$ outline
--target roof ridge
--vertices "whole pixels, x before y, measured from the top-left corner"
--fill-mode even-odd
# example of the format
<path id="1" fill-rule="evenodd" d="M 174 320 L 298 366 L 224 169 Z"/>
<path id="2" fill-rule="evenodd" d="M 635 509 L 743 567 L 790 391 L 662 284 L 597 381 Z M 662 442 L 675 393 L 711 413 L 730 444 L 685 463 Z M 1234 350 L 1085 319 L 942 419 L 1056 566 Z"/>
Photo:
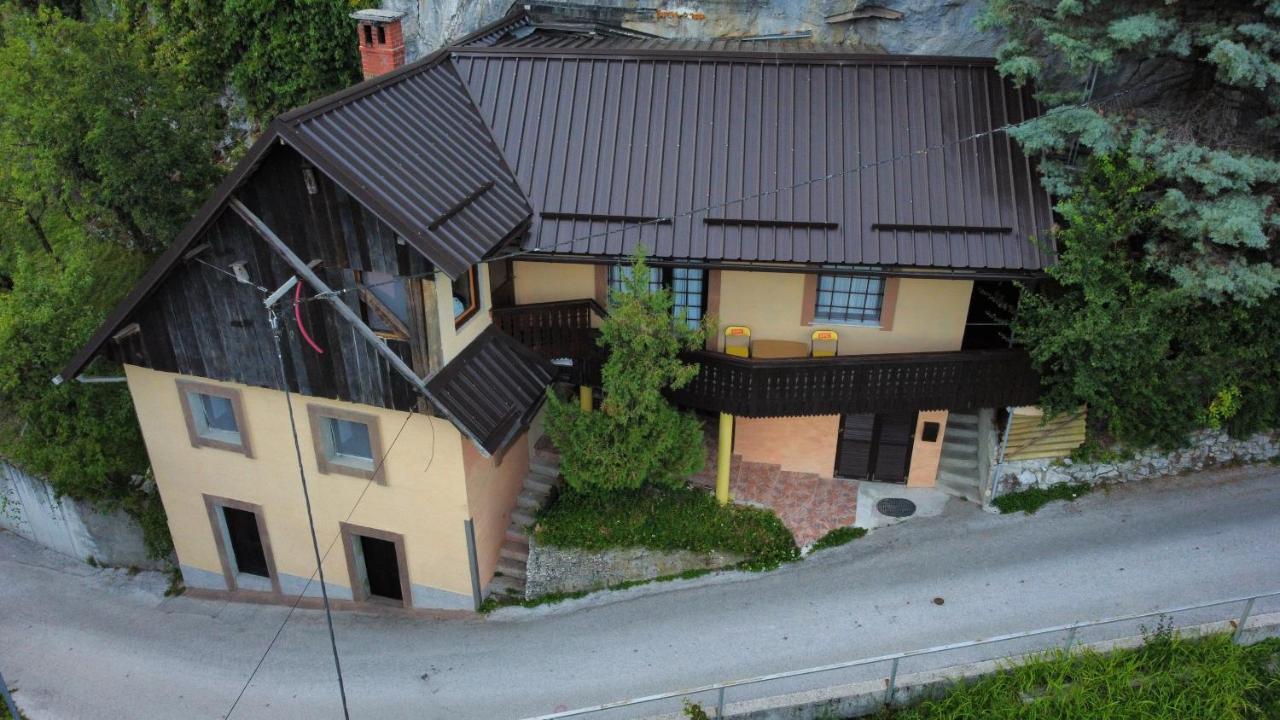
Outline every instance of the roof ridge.
<path id="1" fill-rule="evenodd" d="M 598 47 L 532 46 L 471 46 L 450 46 L 444 50 L 453 55 L 522 56 L 577 58 L 596 57 L 627 59 L 646 59 L 650 58 L 687 59 L 708 62 L 742 60 L 764 60 L 796 64 L 818 61 L 846 64 L 899 65 L 948 65 L 995 66 L 995 58 L 978 56 L 947 56 L 845 52 L 834 51 L 831 46 L 821 46 L 810 49 L 790 49 L 785 51 L 732 49 L 709 47 L 653 47 L 647 48 L 602 46 Z M 695 42 L 750 42 L 731 39 L 692 41 Z M 686 42 L 682 40 L 668 40 L 672 43 Z"/>

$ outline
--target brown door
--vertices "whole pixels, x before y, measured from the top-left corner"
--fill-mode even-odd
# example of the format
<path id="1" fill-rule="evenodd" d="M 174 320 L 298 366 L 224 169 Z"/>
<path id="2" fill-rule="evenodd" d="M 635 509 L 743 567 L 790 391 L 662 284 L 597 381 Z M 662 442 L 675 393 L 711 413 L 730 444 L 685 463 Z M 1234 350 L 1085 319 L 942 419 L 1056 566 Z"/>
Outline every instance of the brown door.
<path id="1" fill-rule="evenodd" d="M 907 413 L 849 414 L 842 416 L 837 452 L 835 473 L 837 477 L 899 483 L 906 483 L 917 418 L 914 412 Z"/>

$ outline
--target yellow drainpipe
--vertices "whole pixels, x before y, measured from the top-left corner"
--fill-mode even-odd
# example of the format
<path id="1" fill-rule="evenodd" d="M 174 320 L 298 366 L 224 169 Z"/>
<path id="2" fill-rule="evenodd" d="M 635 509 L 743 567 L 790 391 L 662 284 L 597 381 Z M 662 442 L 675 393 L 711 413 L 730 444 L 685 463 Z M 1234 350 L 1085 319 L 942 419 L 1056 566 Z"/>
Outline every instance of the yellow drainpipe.
<path id="1" fill-rule="evenodd" d="M 718 447 L 716 475 L 716 495 L 718 502 L 722 505 L 728 504 L 730 497 L 729 484 L 734 425 L 734 416 L 726 413 L 720 413 L 719 424 Z"/>
<path id="2" fill-rule="evenodd" d="M 581 385 L 579 388 L 579 397 L 580 407 L 583 412 L 591 412 L 593 405 L 592 388 L 586 385 Z"/>

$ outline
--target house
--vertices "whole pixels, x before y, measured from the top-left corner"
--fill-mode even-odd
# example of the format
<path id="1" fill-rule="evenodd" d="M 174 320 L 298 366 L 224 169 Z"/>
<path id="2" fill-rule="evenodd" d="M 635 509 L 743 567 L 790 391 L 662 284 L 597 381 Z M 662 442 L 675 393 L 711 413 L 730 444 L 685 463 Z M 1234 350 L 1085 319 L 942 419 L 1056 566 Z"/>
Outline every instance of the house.
<path id="1" fill-rule="evenodd" d="M 598 380 L 599 351 L 590 340 L 628 255 L 640 244 L 652 254 L 652 284 L 670 288 L 686 322 L 714 314 L 721 329 L 696 359 L 701 372 L 673 398 L 719 423 L 716 477 L 723 500 L 732 491 L 731 458 L 831 477 L 931 486 L 947 478 L 944 445 L 972 440 L 989 409 L 1034 403 L 1039 385 L 1024 353 L 1008 347 L 981 307 L 1013 280 L 1037 277 L 1052 260 L 1050 205 L 1034 165 L 999 128 L 1036 114 L 1031 96 L 1001 80 L 989 59 L 863 55 L 786 43 L 666 42 L 616 28 L 543 22 L 521 11 L 409 66 L 395 12 L 356 13 L 367 82 L 279 117 L 58 378 L 72 379 L 100 354 L 123 362 L 186 583 L 197 591 L 273 600 L 320 594 L 309 528 L 313 518 L 329 595 L 342 602 L 424 608 L 473 609 L 521 559 L 519 509 L 542 399 L 556 376 L 588 388 Z M 308 480 L 310 511 L 301 493 L 300 468 Z"/>

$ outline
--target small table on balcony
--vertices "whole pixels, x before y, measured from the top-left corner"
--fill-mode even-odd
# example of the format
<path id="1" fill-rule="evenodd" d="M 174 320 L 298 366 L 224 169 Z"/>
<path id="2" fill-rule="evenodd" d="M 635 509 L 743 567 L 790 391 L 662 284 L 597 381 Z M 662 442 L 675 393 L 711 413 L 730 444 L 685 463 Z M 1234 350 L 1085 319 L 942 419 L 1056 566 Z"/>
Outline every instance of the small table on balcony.
<path id="1" fill-rule="evenodd" d="M 793 341 L 779 340 L 759 339 L 753 341 L 751 345 L 751 356 L 757 358 L 788 358 L 807 357 L 810 349 L 806 343 Z"/>

